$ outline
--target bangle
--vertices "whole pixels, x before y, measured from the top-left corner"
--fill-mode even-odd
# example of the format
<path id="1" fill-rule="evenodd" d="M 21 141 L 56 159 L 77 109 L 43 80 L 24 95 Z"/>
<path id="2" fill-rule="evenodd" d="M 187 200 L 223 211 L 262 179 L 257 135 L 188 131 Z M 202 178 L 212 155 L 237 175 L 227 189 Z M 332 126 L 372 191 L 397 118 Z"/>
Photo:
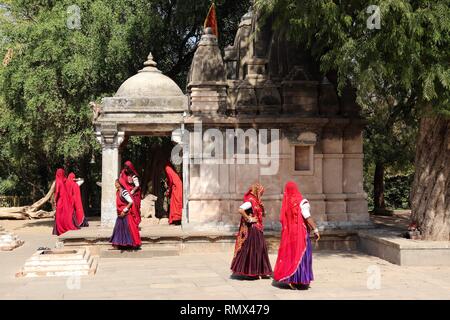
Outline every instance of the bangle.
<path id="1" fill-rule="evenodd" d="M 126 208 L 123 210 L 125 213 L 129 211 L 129 210 L 130 209 Z"/>

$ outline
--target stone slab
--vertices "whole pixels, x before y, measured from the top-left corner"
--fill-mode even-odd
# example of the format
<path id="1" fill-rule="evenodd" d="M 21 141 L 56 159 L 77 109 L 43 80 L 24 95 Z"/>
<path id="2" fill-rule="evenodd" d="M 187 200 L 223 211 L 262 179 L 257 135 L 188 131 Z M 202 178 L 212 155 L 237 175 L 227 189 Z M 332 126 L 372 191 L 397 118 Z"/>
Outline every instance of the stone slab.
<path id="1" fill-rule="evenodd" d="M 446 266 L 450 265 L 450 241 L 432 241 L 414 240 L 403 238 L 400 230 L 390 229 L 376 229 L 372 230 L 358 231 L 359 238 L 358 243 L 358 248 L 365 253 L 376 256 L 395 264 L 405 266 Z"/>
<path id="2" fill-rule="evenodd" d="M 70 249 L 38 250 L 26 261 L 22 269 L 16 273 L 16 277 L 43 277 L 66 276 L 73 276 L 92 275 L 96 273 L 98 262 L 97 257 L 92 256 L 89 250 L 85 248 L 74 248 Z"/>
<path id="3" fill-rule="evenodd" d="M 1 225 L 0 228 L 0 251 L 11 251 L 23 245 L 24 243 L 16 234 L 9 232 L 7 232 Z"/>

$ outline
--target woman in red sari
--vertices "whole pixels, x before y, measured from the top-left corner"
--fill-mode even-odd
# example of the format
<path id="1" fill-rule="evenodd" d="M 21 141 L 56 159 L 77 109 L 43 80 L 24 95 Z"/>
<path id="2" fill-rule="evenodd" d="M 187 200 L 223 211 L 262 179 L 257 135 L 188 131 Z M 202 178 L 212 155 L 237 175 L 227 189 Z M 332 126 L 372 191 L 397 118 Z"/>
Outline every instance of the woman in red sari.
<path id="1" fill-rule="evenodd" d="M 54 199 L 56 208 L 55 217 L 55 222 L 53 230 L 53 234 L 58 235 L 58 236 L 66 232 L 71 230 L 75 230 L 80 229 L 74 224 L 75 216 L 75 209 L 73 205 L 68 192 L 65 184 L 66 180 L 65 173 L 64 169 L 59 168 L 56 172 L 55 188 Z"/>
<path id="2" fill-rule="evenodd" d="M 266 243 L 263 232 L 264 226 L 263 227 L 264 207 L 261 198 L 264 192 L 264 188 L 260 183 L 255 183 L 250 187 L 249 191 L 245 194 L 243 202 L 239 209 L 241 216 L 240 226 L 236 241 L 234 256 L 231 266 L 233 274 L 242 276 L 257 277 L 269 276 L 273 273 L 270 262 Z"/>
<path id="3" fill-rule="evenodd" d="M 141 222 L 141 190 L 139 178 L 137 171 L 131 162 L 132 161 L 126 161 L 124 164 L 124 169 L 121 171 L 119 180 L 121 185 L 126 189 L 132 198 L 134 203 L 131 214 L 134 219 L 136 224 L 139 225 Z"/>
<path id="4" fill-rule="evenodd" d="M 280 218 L 282 226 L 282 231 L 280 245 L 277 260 L 274 271 L 274 280 L 288 284 L 292 289 L 296 289 L 296 285 L 300 289 L 308 289 L 310 282 L 314 279 L 312 267 L 312 248 L 311 241 L 309 236 L 310 230 L 314 230 L 315 238 L 319 241 L 320 235 L 315 223 L 310 214 L 310 206 L 307 199 L 304 199 L 294 182 L 289 181 L 285 186 Z"/>
<path id="5" fill-rule="evenodd" d="M 84 213 L 81 195 L 80 186 L 83 182 L 75 178 L 75 173 L 69 173 L 68 177 L 66 181 L 66 187 L 69 195 L 71 199 L 73 205 L 75 209 L 75 216 L 76 218 L 74 222 L 76 226 L 80 228 L 83 227 L 88 227 L 89 225 Z"/>
<path id="6" fill-rule="evenodd" d="M 169 224 L 177 224 L 181 223 L 182 218 L 183 198 L 182 199 L 183 193 L 183 189 L 182 182 L 180 178 L 175 170 L 168 162 L 165 167 L 165 172 L 167 177 L 168 187 L 167 194 L 170 199 Z"/>
<path id="7" fill-rule="evenodd" d="M 117 217 L 113 233 L 110 239 L 111 244 L 117 248 L 134 249 L 138 248 L 142 245 L 137 223 L 132 215 L 132 208 L 134 205 L 133 201 L 129 193 L 121 184 L 117 178 L 115 183 L 116 191 L 116 205 L 118 217 Z"/>

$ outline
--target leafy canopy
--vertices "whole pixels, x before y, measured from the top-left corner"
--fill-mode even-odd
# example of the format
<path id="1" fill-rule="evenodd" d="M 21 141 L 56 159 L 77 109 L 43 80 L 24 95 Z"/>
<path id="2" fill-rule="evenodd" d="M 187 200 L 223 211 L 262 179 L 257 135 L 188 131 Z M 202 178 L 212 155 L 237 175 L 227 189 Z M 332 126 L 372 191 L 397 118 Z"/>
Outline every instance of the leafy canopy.
<path id="1" fill-rule="evenodd" d="M 395 101 L 411 108 L 430 105 L 439 113 L 450 117 L 450 0 L 381 0 L 367 1 L 345 0 L 256 0 L 257 7 L 268 15 L 275 15 L 276 27 L 284 29 L 291 38 L 305 44 L 320 61 L 322 70 L 326 72 L 332 70 L 337 72 L 340 91 L 349 81 L 358 91 L 358 97 L 365 98 L 372 95 L 385 96 L 387 92 Z M 378 5 L 380 12 L 380 28 L 368 28 L 368 19 L 371 25 L 373 12 L 367 12 L 370 5 Z"/>
<path id="2" fill-rule="evenodd" d="M 113 95 L 123 81 L 137 72 L 151 50 L 162 72 L 175 79 L 183 89 L 188 69 L 202 30 L 202 25 L 210 4 L 209 0 L 184 1 L 162 0 L 4 0 L 0 10 L 0 57 L 5 58 L 0 68 L 0 159 L 0 193 L 29 193 L 31 184 L 43 193 L 53 178 L 56 167 L 64 165 L 77 173 L 83 169 L 85 174 L 99 174 L 99 162 L 92 168 L 89 163 L 93 155 L 100 160 L 100 145 L 95 141 L 91 120 L 91 111 L 88 106 L 90 100 L 99 102 L 102 97 Z M 223 47 L 231 42 L 238 25 L 239 19 L 249 6 L 249 0 L 222 0 L 216 2 L 219 17 L 220 43 Z"/>

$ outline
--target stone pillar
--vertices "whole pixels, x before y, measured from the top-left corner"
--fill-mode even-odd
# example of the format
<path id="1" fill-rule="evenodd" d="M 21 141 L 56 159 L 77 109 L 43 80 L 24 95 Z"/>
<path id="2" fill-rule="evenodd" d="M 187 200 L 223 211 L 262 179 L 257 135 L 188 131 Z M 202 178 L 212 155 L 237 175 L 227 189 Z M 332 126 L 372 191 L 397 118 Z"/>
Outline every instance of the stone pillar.
<path id="1" fill-rule="evenodd" d="M 343 166 L 343 192 L 347 194 L 346 207 L 347 216 L 349 220 L 356 223 L 365 222 L 369 222 L 369 217 L 367 203 L 367 196 L 364 191 L 363 186 L 363 146 L 362 127 L 357 124 L 351 124 L 344 130 L 343 151 L 344 155 Z"/>
<path id="2" fill-rule="evenodd" d="M 323 129 L 323 138 L 322 142 L 323 158 L 323 191 L 325 195 L 325 200 L 327 217 L 327 221 L 332 224 L 340 224 L 347 221 L 346 206 L 346 196 L 343 192 L 343 156 L 342 124 L 336 123 L 332 123 Z"/>
<path id="3" fill-rule="evenodd" d="M 189 139 L 189 132 L 185 128 L 186 125 L 182 124 L 182 136 L 183 142 L 182 140 L 183 154 L 183 206 L 182 219 L 183 225 L 184 225 L 189 223 L 189 187 L 190 189 L 189 172 L 190 157 L 189 146 L 190 146 Z"/>
<path id="4" fill-rule="evenodd" d="M 101 203 L 101 223 L 102 227 L 113 227 L 117 216 L 115 194 L 115 181 L 118 177 L 120 167 L 119 148 L 124 139 L 124 132 L 117 132 L 117 124 L 111 124 L 105 125 L 105 124 L 101 126 L 101 131 L 97 133 L 97 137 L 102 146 L 102 180 Z"/>

